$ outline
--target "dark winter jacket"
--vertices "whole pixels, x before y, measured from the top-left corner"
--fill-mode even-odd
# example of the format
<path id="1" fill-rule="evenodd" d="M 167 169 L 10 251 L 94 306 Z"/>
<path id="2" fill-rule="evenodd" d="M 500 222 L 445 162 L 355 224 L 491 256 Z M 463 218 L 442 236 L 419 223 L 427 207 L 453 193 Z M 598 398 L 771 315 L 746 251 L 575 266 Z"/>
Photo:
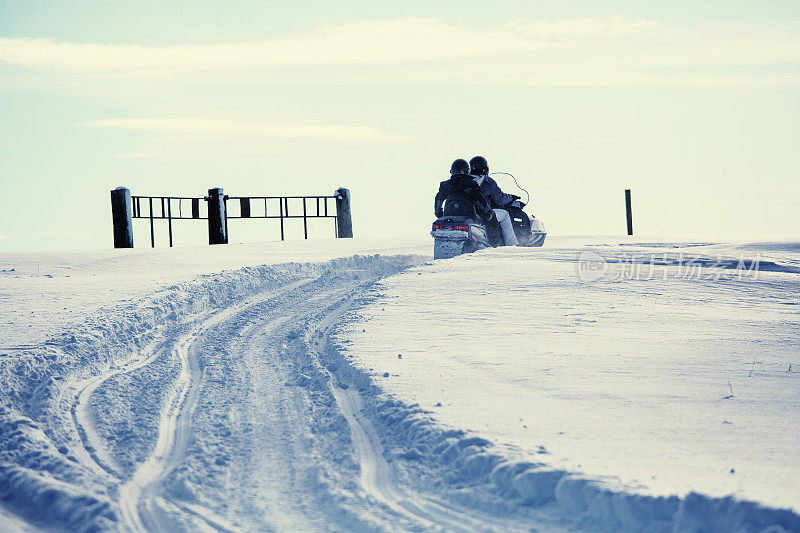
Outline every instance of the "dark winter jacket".
<path id="1" fill-rule="evenodd" d="M 454 174 L 447 180 L 440 183 L 439 190 L 435 197 L 435 213 L 437 217 L 446 216 L 464 216 L 477 219 L 477 215 L 486 220 L 492 217 L 492 211 L 487 201 L 481 194 L 480 188 L 470 175 L 464 174 Z"/>
<path id="2" fill-rule="evenodd" d="M 480 191 L 483 197 L 487 199 L 492 208 L 503 208 L 515 199 L 509 194 L 503 193 L 495 181 L 489 176 L 485 176 L 480 186 Z"/>

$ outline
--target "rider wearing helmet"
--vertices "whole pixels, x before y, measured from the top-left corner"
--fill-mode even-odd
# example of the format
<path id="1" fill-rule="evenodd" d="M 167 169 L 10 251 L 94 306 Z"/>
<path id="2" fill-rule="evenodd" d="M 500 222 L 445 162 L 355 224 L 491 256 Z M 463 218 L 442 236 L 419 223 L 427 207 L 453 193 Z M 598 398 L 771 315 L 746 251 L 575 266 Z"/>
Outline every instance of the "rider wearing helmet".
<path id="1" fill-rule="evenodd" d="M 482 156 L 476 156 L 469 161 L 470 172 L 475 182 L 479 187 L 481 195 L 487 200 L 492 208 L 501 227 L 503 238 L 505 245 L 516 246 L 519 242 L 514 231 L 508 209 L 512 208 L 512 203 L 520 198 L 519 196 L 510 194 L 503 193 L 495 181 L 488 175 L 489 169 L 486 159 Z"/>
<path id="2" fill-rule="evenodd" d="M 469 174 L 470 167 L 465 159 L 457 159 L 452 163 L 450 171 L 451 177 L 447 180 L 440 183 L 439 190 L 435 197 L 435 214 L 439 219 L 443 216 L 465 216 L 476 220 L 479 215 L 485 222 L 492 218 L 493 212 L 488 202 L 482 195 L 479 187 Z"/>

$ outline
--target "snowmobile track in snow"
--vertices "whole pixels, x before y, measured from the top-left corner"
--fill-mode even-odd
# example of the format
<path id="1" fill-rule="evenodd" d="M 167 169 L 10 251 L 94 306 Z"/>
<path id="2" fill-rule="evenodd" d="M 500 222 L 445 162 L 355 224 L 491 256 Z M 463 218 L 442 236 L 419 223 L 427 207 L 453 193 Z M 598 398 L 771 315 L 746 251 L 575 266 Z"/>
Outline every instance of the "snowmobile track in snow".
<path id="1" fill-rule="evenodd" d="M 141 357 L 119 368 L 114 368 L 98 376 L 85 380 L 78 385 L 79 391 L 71 410 L 72 421 L 81 439 L 83 449 L 77 449 L 76 454 L 80 457 L 81 463 L 88 466 L 95 472 L 106 478 L 110 476 L 117 479 L 121 478 L 118 465 L 110 455 L 106 453 L 101 440 L 96 433 L 90 410 L 90 399 L 95 390 L 112 377 L 131 372 L 145 366 L 160 356 L 163 352 L 166 343 L 162 341 L 158 344 L 151 344 L 142 352 Z"/>
<path id="2" fill-rule="evenodd" d="M 361 282 L 348 286 L 329 285 L 309 298 L 306 286 L 319 280 L 305 278 L 256 295 L 242 302 L 200 315 L 182 329 L 163 332 L 133 361 L 84 382 L 71 412 L 85 449 L 80 461 L 117 484 L 123 529 L 137 531 L 169 531 L 184 528 L 188 519 L 192 528 L 213 531 L 236 531 L 259 523 L 239 524 L 203 506 L 176 499 L 163 490 L 163 484 L 186 459 L 188 446 L 193 437 L 193 424 L 206 380 L 198 359 L 208 352 L 228 351 L 236 357 L 264 352 L 256 339 L 260 335 L 276 346 L 284 342 L 292 327 L 306 323 L 308 353 L 331 379 L 317 385 L 327 390 L 349 428 L 354 454 L 360 468 L 360 478 L 352 480 L 364 490 L 359 499 L 364 516 L 373 516 L 388 529 L 467 531 L 519 530 L 520 523 L 487 516 L 439 501 L 434 494 L 423 494 L 398 482 L 392 465 L 384 456 L 384 448 L 377 429 L 364 412 L 365 397 L 324 366 L 322 355 L 329 346 L 328 329 L 352 307 L 355 295 L 371 283 Z M 156 442 L 151 452 L 129 475 L 123 476 L 110 451 L 95 432 L 90 397 L 106 380 L 142 368 L 173 351 L 180 368 L 169 389 L 159 416 Z M 206 344 L 207 334 L 238 324 L 238 333 Z M 267 363 L 292 372 L 290 364 L 276 352 L 271 360 L 266 354 L 259 356 Z M 315 510 L 317 514 L 333 514 L 335 526 L 337 509 Z M 288 420 L 281 430 L 290 434 L 294 431 Z M 314 530 L 320 524 L 310 519 L 307 526 Z M 287 390 L 283 383 L 275 383 L 279 390 Z M 336 527 L 349 528 L 343 522 Z M 406 526 L 398 526 L 397 518 Z"/>
<path id="3" fill-rule="evenodd" d="M 178 340 L 176 348 L 181 364 L 181 370 L 160 417 L 157 441 L 154 450 L 120 489 L 120 503 L 124 522 L 132 529 L 142 531 L 163 531 L 171 529 L 168 510 L 164 508 L 164 500 L 157 496 L 158 485 L 180 462 L 184 455 L 191 432 L 191 419 L 193 410 L 199 396 L 202 373 L 194 356 L 193 347 L 205 332 L 246 309 L 313 281 L 309 279 L 288 284 L 277 291 L 263 293 L 239 304 L 222 309 L 195 323 L 191 329 Z M 201 518 L 213 528 L 220 529 L 219 524 L 200 513 L 192 513 Z"/>
<path id="4" fill-rule="evenodd" d="M 249 308 L 312 281 L 307 279 L 286 285 L 277 291 L 266 292 L 238 304 L 204 316 L 194 324 L 190 331 L 177 339 L 175 350 L 181 363 L 181 369 L 160 417 L 157 443 L 155 449 L 120 489 L 120 504 L 123 514 L 123 521 L 129 528 L 140 531 L 170 529 L 164 521 L 164 499 L 155 499 L 155 490 L 158 484 L 179 462 L 183 455 L 190 433 L 190 423 L 192 409 L 197 399 L 199 381 L 201 376 L 191 349 L 205 331 Z M 115 376 L 132 372 L 146 366 L 161 356 L 171 339 L 160 338 L 144 349 L 140 357 L 120 367 L 113 368 L 98 376 L 93 377 L 78 384 L 79 391 L 71 410 L 71 417 L 84 448 L 76 450 L 80 462 L 105 479 L 113 478 L 122 479 L 118 466 L 96 433 L 90 409 L 90 396 L 104 383 Z M 169 502 L 184 511 L 200 518 L 214 529 L 225 531 L 226 527 L 205 512 L 199 513 L 186 506 Z"/>

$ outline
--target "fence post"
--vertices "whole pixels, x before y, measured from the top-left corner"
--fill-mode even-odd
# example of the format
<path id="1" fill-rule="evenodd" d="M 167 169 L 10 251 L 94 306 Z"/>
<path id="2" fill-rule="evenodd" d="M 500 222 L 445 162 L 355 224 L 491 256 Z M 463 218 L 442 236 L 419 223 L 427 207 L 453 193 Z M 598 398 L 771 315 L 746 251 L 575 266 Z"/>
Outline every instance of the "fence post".
<path id="1" fill-rule="evenodd" d="M 111 191 L 112 220 L 113 226 L 114 244 L 114 248 L 133 248 L 132 210 L 132 206 L 130 190 L 124 187 L 119 187 Z"/>
<path id="2" fill-rule="evenodd" d="M 351 195 L 349 189 L 341 187 L 335 193 L 337 212 L 337 238 L 353 238 L 351 211 Z"/>
<path id="3" fill-rule="evenodd" d="M 631 189 L 625 189 L 626 216 L 627 218 L 627 234 L 631 237 L 633 234 L 632 212 L 631 201 Z"/>
<path id="4" fill-rule="evenodd" d="M 208 219 L 209 241 L 209 245 L 220 244 L 228 244 L 227 225 L 227 216 L 225 206 L 223 188 L 213 188 L 208 190 Z"/>

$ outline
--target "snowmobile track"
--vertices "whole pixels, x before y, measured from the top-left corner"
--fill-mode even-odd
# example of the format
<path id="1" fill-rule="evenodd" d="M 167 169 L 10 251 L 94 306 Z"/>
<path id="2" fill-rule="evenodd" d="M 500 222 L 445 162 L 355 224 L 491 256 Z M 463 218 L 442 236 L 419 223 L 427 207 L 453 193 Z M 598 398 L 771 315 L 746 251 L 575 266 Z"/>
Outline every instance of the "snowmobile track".
<path id="1" fill-rule="evenodd" d="M 329 344 L 328 329 L 353 306 L 356 291 L 362 291 L 369 283 L 360 283 L 349 288 L 333 287 L 309 298 L 302 292 L 272 310 L 256 310 L 257 306 L 314 282 L 314 277 L 290 283 L 225 308 L 202 314 L 177 332 L 165 331 L 133 361 L 85 382 L 72 409 L 72 416 L 85 448 L 81 461 L 117 483 L 123 529 L 135 531 L 168 531 L 185 529 L 188 520 L 193 530 L 236 531 L 242 527 L 202 506 L 174 499 L 164 493 L 162 484 L 185 459 L 193 429 L 192 421 L 203 390 L 204 376 L 197 357 L 206 350 L 228 349 L 230 340 L 222 340 L 224 344 L 200 345 L 207 333 L 232 321 L 247 326 L 233 340 L 239 344 L 237 353 L 257 353 L 261 345 L 253 342 L 253 335 L 262 335 L 279 344 L 285 339 L 290 324 L 307 323 L 307 343 L 319 365 L 331 377 L 327 384 L 336 406 L 346 421 L 356 458 L 360 467 L 359 483 L 366 496 L 364 512 L 388 524 L 393 516 L 403 521 L 399 529 L 459 531 L 512 531 L 520 529 L 520 523 L 484 515 L 440 500 L 434 495 L 422 493 L 397 482 L 393 467 L 384 455 L 384 447 L 378 431 L 364 412 L 366 398 L 354 387 L 346 385 L 322 364 L 322 356 Z M 126 477 L 122 476 L 110 450 L 104 448 L 102 439 L 95 433 L 90 405 L 91 394 L 109 378 L 144 367 L 173 350 L 180 364 L 180 370 L 169 390 L 160 414 L 156 443 L 151 453 Z M 279 358 L 269 363 L 280 366 Z"/>
<path id="2" fill-rule="evenodd" d="M 157 441 L 153 451 L 120 489 L 120 503 L 124 523 L 133 530 L 144 531 L 164 531 L 172 529 L 169 510 L 165 505 L 165 500 L 157 496 L 160 483 L 182 460 L 191 434 L 191 417 L 199 396 L 202 374 L 195 357 L 194 347 L 205 332 L 251 307 L 313 281 L 311 278 L 284 285 L 279 290 L 262 293 L 239 304 L 228 307 L 207 316 L 202 320 L 195 322 L 190 330 L 179 338 L 176 344 L 176 352 L 181 363 L 181 369 L 161 414 Z M 200 517 L 214 529 L 218 529 L 217 525 L 198 513 L 192 513 Z"/>
<path id="3" fill-rule="evenodd" d="M 90 399 L 95 390 L 112 377 L 131 372 L 145 366 L 162 355 L 166 343 L 162 340 L 157 343 L 152 343 L 142 352 L 138 358 L 119 368 L 113 368 L 102 374 L 83 381 L 78 386 L 79 390 L 71 409 L 71 415 L 73 423 L 80 437 L 83 448 L 75 450 L 80 459 L 82 464 L 89 466 L 94 471 L 105 478 L 109 477 L 120 479 L 119 467 L 111 456 L 106 453 L 101 440 L 96 434 L 90 408 Z"/>

